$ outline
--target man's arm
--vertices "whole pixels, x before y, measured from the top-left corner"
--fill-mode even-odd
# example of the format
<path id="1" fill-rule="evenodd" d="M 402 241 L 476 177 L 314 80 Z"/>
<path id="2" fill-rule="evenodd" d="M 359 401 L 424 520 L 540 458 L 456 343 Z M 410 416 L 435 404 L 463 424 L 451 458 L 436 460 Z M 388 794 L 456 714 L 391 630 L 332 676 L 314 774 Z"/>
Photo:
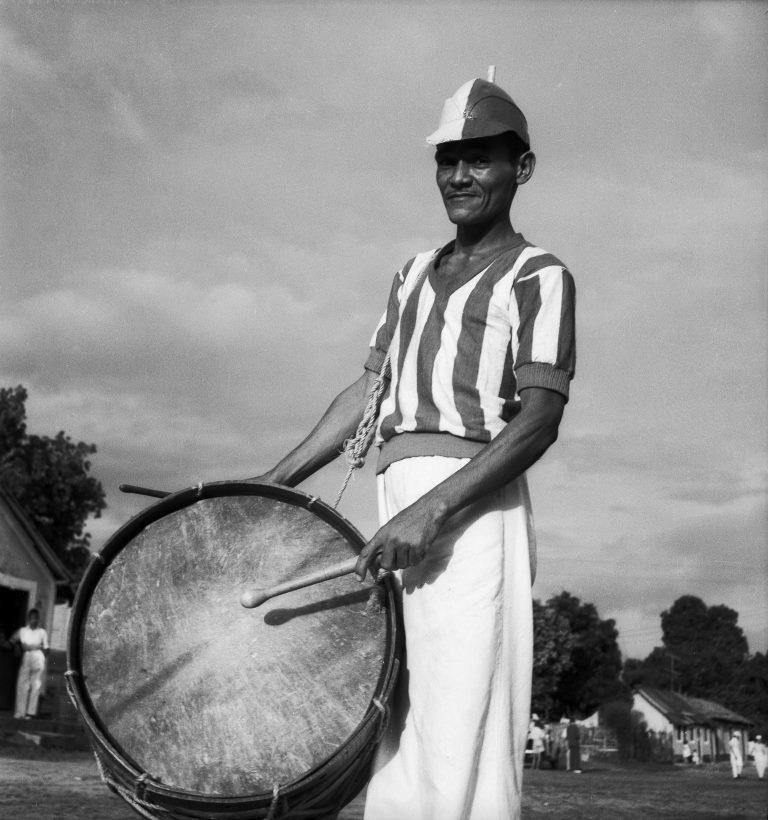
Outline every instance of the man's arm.
<path id="1" fill-rule="evenodd" d="M 380 565 L 386 569 L 404 568 L 419 563 L 450 516 L 473 502 L 505 485 L 522 474 L 555 442 L 566 399 L 557 392 L 532 386 L 521 392 L 521 411 L 505 429 L 463 467 L 394 517 L 377 532 L 361 553 L 355 570 L 361 580 L 376 556 L 380 554 Z"/>
<path id="2" fill-rule="evenodd" d="M 268 472 L 250 480 L 294 486 L 336 458 L 342 450 L 344 442 L 355 434 L 358 425 L 361 420 L 376 374 L 366 370 L 360 378 L 340 393 L 333 401 L 315 427 L 301 443 Z"/>

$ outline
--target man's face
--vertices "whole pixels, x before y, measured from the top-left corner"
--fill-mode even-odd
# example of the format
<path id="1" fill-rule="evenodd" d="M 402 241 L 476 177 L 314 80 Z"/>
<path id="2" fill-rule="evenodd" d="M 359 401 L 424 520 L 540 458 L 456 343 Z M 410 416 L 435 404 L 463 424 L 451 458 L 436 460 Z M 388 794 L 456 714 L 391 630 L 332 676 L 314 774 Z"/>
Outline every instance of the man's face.
<path id="1" fill-rule="evenodd" d="M 31 612 L 28 617 L 28 622 L 30 627 L 34 629 L 38 627 L 39 621 L 39 615 L 35 612 Z"/>
<path id="2" fill-rule="evenodd" d="M 507 218 L 517 186 L 517 166 L 512 161 L 506 140 L 501 136 L 445 143 L 437 146 L 435 158 L 437 164 L 436 180 L 450 221 L 458 226 L 479 226 Z"/>

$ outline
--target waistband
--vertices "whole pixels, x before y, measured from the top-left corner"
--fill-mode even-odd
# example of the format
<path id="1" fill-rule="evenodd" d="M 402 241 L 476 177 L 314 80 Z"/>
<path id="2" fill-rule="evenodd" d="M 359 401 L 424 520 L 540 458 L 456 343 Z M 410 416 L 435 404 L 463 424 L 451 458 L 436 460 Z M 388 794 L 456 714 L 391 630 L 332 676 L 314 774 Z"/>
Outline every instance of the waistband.
<path id="1" fill-rule="evenodd" d="M 458 458 L 472 458 L 485 447 L 486 443 L 463 438 L 444 432 L 431 433 L 423 432 L 407 432 L 396 435 L 381 444 L 376 470 L 377 473 L 382 473 L 394 462 L 405 458 L 423 456 L 442 456 Z"/>

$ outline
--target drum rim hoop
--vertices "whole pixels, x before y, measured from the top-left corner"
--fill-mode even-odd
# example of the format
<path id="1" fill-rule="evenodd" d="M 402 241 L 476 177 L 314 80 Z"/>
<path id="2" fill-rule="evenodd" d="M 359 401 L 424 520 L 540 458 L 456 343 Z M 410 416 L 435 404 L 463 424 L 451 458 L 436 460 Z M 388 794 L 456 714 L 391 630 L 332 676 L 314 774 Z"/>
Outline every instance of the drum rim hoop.
<path id="1" fill-rule="evenodd" d="M 136 514 L 110 537 L 99 552 L 95 553 L 77 588 L 71 612 L 67 644 L 67 672 L 70 696 L 95 750 L 109 758 L 128 785 L 141 779 L 144 798 L 156 796 L 158 805 L 181 805 L 211 809 L 215 804 L 246 810 L 268 806 L 274 798 L 273 792 L 257 792 L 237 795 L 205 794 L 166 785 L 151 778 L 112 736 L 101 720 L 87 690 L 82 669 L 82 650 L 84 626 L 92 594 L 110 563 L 132 539 L 157 520 L 208 498 L 251 495 L 270 498 L 308 510 L 335 529 L 356 549 L 361 550 L 367 541 L 359 531 L 336 510 L 317 497 L 284 485 L 239 481 L 218 481 L 186 488 L 168 495 Z M 301 790 L 320 773 L 333 766 L 341 753 L 363 732 L 375 734 L 377 726 L 384 718 L 372 701 L 387 701 L 395 684 L 402 651 L 402 640 L 392 583 L 388 577 L 383 582 L 387 600 L 386 635 L 384 657 L 372 700 L 359 723 L 333 753 L 309 770 L 293 780 L 280 785 L 280 793 L 287 797 Z"/>

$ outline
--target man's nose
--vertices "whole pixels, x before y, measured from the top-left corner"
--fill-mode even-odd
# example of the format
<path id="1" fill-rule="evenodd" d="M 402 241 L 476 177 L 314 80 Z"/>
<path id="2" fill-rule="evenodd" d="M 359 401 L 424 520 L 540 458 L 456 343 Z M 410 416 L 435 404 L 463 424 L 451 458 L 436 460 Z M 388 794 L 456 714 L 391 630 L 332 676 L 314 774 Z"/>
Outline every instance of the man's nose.
<path id="1" fill-rule="evenodd" d="M 469 164 L 463 160 L 459 160 L 456 164 L 450 178 L 451 184 L 455 187 L 462 187 L 471 184 L 471 177 L 469 173 Z"/>

